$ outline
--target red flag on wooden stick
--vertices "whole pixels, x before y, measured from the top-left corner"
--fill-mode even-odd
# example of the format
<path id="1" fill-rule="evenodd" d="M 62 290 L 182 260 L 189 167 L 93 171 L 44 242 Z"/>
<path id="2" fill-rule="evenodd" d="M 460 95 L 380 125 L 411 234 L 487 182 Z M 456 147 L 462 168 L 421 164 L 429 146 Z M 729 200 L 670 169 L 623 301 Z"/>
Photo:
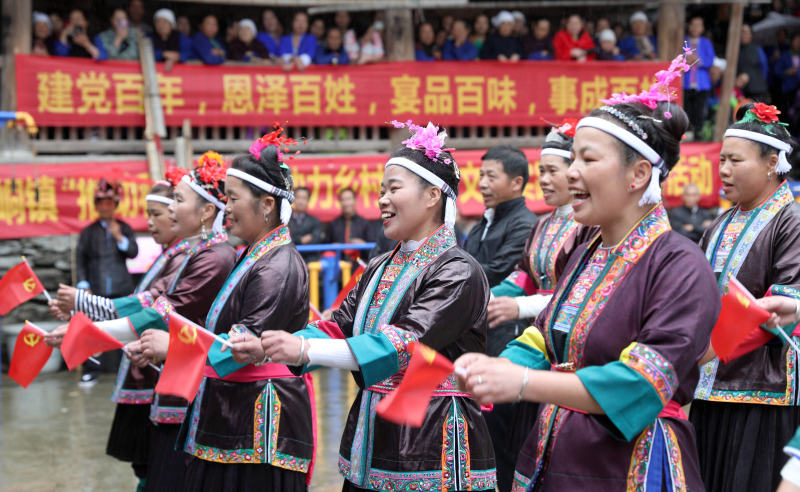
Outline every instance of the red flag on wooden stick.
<path id="1" fill-rule="evenodd" d="M 109 334 L 99 328 L 82 312 L 76 312 L 70 320 L 69 325 L 61 346 L 61 353 L 70 371 L 85 361 L 94 354 L 121 348 L 125 345 Z"/>
<path id="2" fill-rule="evenodd" d="M 202 381 L 207 355 L 215 339 L 213 334 L 173 311 L 170 315 L 169 322 L 169 346 L 167 356 L 155 390 L 156 393 L 179 396 L 189 401 L 193 400 Z"/>
<path id="3" fill-rule="evenodd" d="M 351 290 L 355 287 L 365 270 L 365 266 L 363 263 L 359 263 L 359 265 L 353 273 L 350 278 L 347 284 L 343 286 L 336 299 L 330 308 L 333 310 L 335 310 L 339 308 L 344 300 Z"/>
<path id="4" fill-rule="evenodd" d="M 25 388 L 31 383 L 40 372 L 52 354 L 52 347 L 48 346 L 44 341 L 43 336 L 46 332 L 27 321 L 21 332 L 17 336 L 11 361 L 8 375 L 12 379 Z"/>
<path id="5" fill-rule="evenodd" d="M 434 391 L 448 375 L 453 372 L 454 366 L 451 361 L 431 348 L 421 343 L 411 343 L 408 350 L 413 352 L 402 380 L 396 389 L 379 402 L 376 408 L 377 414 L 385 419 L 398 424 L 416 427 L 421 427 L 425 417 L 428 406 Z"/>
<path id="6" fill-rule="evenodd" d="M 28 263 L 24 260 L 11 268 L 0 280 L 0 315 L 5 315 L 14 308 L 38 295 L 45 290 L 42 284 Z"/>
<path id="7" fill-rule="evenodd" d="M 716 324 L 712 332 L 711 343 L 716 354 L 724 364 L 736 358 L 746 354 L 770 341 L 776 335 L 759 327 L 770 317 L 768 312 L 756 304 L 755 298 L 733 277 L 728 286 L 728 293 L 722 296 L 722 308 Z"/>

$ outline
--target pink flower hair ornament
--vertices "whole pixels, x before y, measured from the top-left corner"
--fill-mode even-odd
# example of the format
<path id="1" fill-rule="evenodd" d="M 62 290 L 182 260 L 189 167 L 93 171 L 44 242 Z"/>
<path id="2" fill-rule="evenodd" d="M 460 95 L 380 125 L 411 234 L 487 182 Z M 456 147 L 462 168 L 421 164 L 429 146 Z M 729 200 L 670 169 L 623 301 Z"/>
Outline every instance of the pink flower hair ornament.
<path id="1" fill-rule="evenodd" d="M 693 64 L 687 63 L 687 57 L 694 52 L 687 44 L 683 49 L 683 53 L 674 58 L 667 69 L 658 71 L 655 75 L 656 81 L 648 90 L 644 90 L 636 95 L 629 95 L 625 93 L 613 93 L 610 98 L 601 100 L 601 102 L 607 105 L 611 105 L 627 103 L 641 103 L 647 106 L 651 109 L 656 109 L 658 103 L 664 101 L 671 102 L 672 98 L 677 95 L 675 90 L 670 86 L 673 82 L 691 69 Z M 665 111 L 664 116 L 669 119 L 672 115 L 669 111 Z"/>
<path id="2" fill-rule="evenodd" d="M 396 128 L 407 128 L 412 133 L 411 137 L 401 142 L 408 148 L 418 150 L 424 150 L 426 157 L 437 163 L 442 152 L 454 152 L 455 148 L 443 148 L 447 135 L 446 131 L 440 131 L 439 127 L 430 122 L 424 127 L 415 124 L 410 120 L 404 123 L 393 119 L 390 123 Z M 452 159 L 445 157 L 442 161 L 444 164 L 449 165 L 453 163 Z"/>

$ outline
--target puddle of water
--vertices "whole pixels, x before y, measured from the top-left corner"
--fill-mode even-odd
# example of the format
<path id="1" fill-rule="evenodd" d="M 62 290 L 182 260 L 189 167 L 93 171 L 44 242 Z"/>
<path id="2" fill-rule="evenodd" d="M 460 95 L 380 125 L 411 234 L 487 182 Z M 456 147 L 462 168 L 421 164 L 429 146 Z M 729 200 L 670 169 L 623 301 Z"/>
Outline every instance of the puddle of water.
<path id="1" fill-rule="evenodd" d="M 39 491 L 130 492 L 135 489 L 137 482 L 129 465 L 106 455 L 105 448 L 115 406 L 109 399 L 114 383 L 114 374 L 103 374 L 95 387 L 85 390 L 77 388 L 78 373 L 62 371 L 54 374 L 42 374 L 25 390 L 3 374 L 0 390 L 2 417 L 0 424 L 0 490 L 7 492 Z M 318 423 L 318 444 L 317 461 L 310 492 L 339 492 L 342 481 L 337 469 L 339 443 L 346 416 L 357 390 L 349 372 L 332 369 L 322 369 L 314 373 Z"/>

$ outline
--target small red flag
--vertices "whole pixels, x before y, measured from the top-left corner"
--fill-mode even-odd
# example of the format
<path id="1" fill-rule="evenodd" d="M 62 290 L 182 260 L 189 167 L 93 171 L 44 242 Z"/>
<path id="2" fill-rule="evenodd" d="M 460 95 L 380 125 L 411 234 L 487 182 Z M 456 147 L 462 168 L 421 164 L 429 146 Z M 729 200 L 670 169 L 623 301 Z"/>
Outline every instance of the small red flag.
<path id="1" fill-rule="evenodd" d="M 408 345 L 412 355 L 407 367 L 402 381 L 396 389 L 379 402 L 376 408 L 377 414 L 387 420 L 402 425 L 408 425 L 414 427 L 421 427 L 425 417 L 428 406 L 434 391 L 448 375 L 454 371 L 454 365 L 450 360 L 424 344 L 414 342 Z"/>
<path id="2" fill-rule="evenodd" d="M 69 325 L 61 346 L 61 353 L 70 371 L 85 361 L 94 354 L 122 348 L 124 344 L 99 328 L 82 312 L 77 312 L 70 320 Z"/>
<path id="3" fill-rule="evenodd" d="M 722 296 L 722 308 L 718 319 L 712 332 L 711 343 L 716 354 L 724 364 L 736 358 L 746 354 L 768 342 L 776 335 L 759 327 L 770 317 L 768 312 L 756 304 L 755 298 L 733 277 L 728 286 L 728 293 Z"/>
<path id="4" fill-rule="evenodd" d="M 346 285 L 344 285 L 331 307 L 332 310 L 335 310 L 339 308 L 346 297 L 349 293 L 356 285 L 365 270 L 364 264 L 359 264 L 358 268 L 354 271 Z"/>
<path id="5" fill-rule="evenodd" d="M 169 322 L 169 346 L 165 362 L 155 390 L 156 393 L 179 396 L 189 401 L 193 400 L 202 381 L 207 356 L 208 352 L 215 340 L 213 334 L 173 311 L 170 315 Z"/>
<path id="6" fill-rule="evenodd" d="M 45 290 L 44 287 L 30 266 L 25 260 L 10 269 L 0 280 L 0 315 L 5 315 L 14 308 L 38 295 Z"/>
<path id="7" fill-rule="evenodd" d="M 25 388 L 31 383 L 40 372 L 52 354 L 52 348 L 45 343 L 43 339 L 44 331 L 27 321 L 16 339 L 14 350 L 9 369 L 9 377 Z"/>

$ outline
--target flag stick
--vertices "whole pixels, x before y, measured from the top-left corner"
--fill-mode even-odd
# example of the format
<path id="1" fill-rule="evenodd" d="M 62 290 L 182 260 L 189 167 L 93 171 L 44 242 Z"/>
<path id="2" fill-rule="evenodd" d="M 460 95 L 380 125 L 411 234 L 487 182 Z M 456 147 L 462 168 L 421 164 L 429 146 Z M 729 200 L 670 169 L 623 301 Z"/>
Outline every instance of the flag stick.
<path id="1" fill-rule="evenodd" d="M 786 341 L 796 352 L 800 354 L 800 347 L 784 332 L 778 326 L 777 331 L 778 335 Z"/>
<path id="2" fill-rule="evenodd" d="M 52 299 L 49 293 L 46 289 L 43 289 L 43 293 L 45 296 L 48 302 L 50 302 L 53 300 Z M 33 270 L 29 263 L 28 264 L 27 259 L 25 255 L 21 256 L 21 257 L 23 261 L 24 262 Z"/>
<path id="3" fill-rule="evenodd" d="M 358 258 L 357 261 L 359 265 L 360 266 L 366 268 L 367 266 L 367 264 L 360 258 Z"/>
<path id="4" fill-rule="evenodd" d="M 157 366 L 151 362 L 148 362 L 148 365 L 152 368 L 158 372 L 161 372 L 161 368 Z M 123 347 L 122 350 L 129 358 L 132 356 L 131 352 L 126 348 L 128 347 Z"/>
<path id="5" fill-rule="evenodd" d="M 89 356 L 91 357 L 88 357 L 88 360 L 98 365 L 101 365 L 100 361 L 94 357 L 93 356 Z"/>
<path id="6" fill-rule="evenodd" d="M 322 319 L 322 315 L 318 309 L 312 304 L 314 303 L 309 302 L 310 309 L 312 310 L 314 314 L 315 314 L 320 318 Z"/>
<path id="7" fill-rule="evenodd" d="M 216 340 L 221 343 L 221 344 L 230 348 L 234 348 L 233 344 L 207 329 L 201 326 L 197 325 L 200 329 L 213 336 L 215 340 Z"/>

